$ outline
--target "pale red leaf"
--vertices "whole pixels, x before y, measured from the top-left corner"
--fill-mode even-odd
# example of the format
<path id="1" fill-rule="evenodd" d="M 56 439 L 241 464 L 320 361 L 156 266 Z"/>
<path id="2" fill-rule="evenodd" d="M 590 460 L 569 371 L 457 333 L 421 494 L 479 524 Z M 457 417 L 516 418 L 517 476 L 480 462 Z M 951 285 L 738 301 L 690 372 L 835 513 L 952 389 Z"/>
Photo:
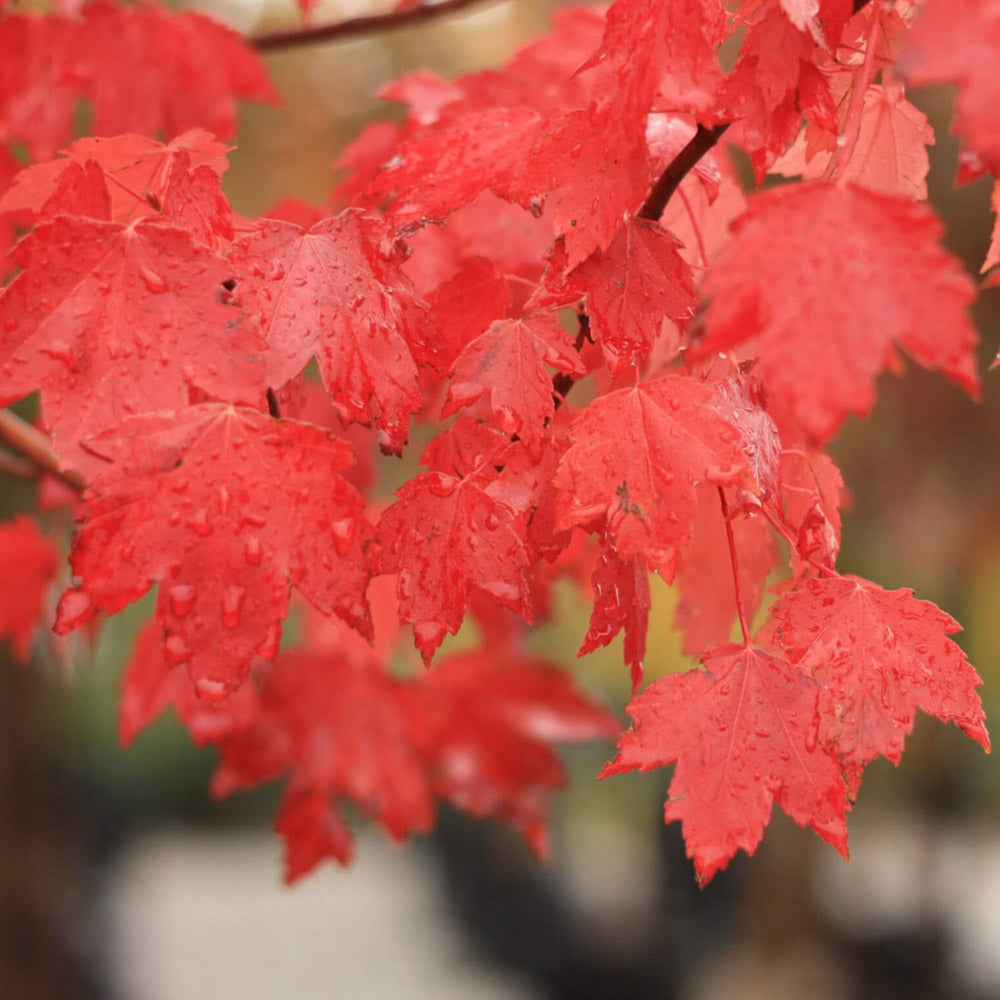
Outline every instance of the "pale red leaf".
<path id="1" fill-rule="evenodd" d="M 910 68 L 909 78 L 914 84 L 951 83 L 957 87 L 955 130 L 993 171 L 1000 171 L 1000 78 L 996 72 L 997 54 L 1000 49 L 1000 0 L 927 0 L 921 5 L 920 15 L 908 38 L 909 49 L 904 59 Z"/>
<path id="2" fill-rule="evenodd" d="M 762 379 L 770 408 L 781 426 L 797 427 L 821 443 L 834 434 L 849 413 L 866 414 L 874 401 L 876 376 L 892 361 L 896 344 L 927 368 L 937 368 L 971 394 L 977 395 L 979 384 L 975 355 L 976 333 L 966 313 L 975 291 L 956 260 L 940 247 L 941 225 L 928 208 L 842 184 L 811 182 L 782 187 L 753 197 L 747 212 L 736 224 L 734 238 L 708 273 L 703 289 L 709 298 L 705 336 L 697 348 L 704 354 L 735 349 L 741 357 L 758 357 L 755 373 Z"/>
<path id="3" fill-rule="evenodd" d="M 43 535 L 34 521 L 24 514 L 0 524 L 0 640 L 9 640 L 14 656 L 23 663 L 29 662 L 31 644 L 41 620 L 48 590 L 55 577 L 60 561 L 60 553 L 52 541 Z"/>
<path id="4" fill-rule="evenodd" d="M 679 602 L 676 612 L 676 623 L 683 635 L 684 653 L 697 656 L 710 646 L 729 641 L 737 613 L 732 567 L 727 536 L 717 486 L 703 485 L 698 488 L 698 512 L 694 524 L 690 547 L 682 554 L 678 576 Z M 771 530 L 763 516 L 737 516 L 730 518 L 737 554 L 743 602 L 747 617 L 751 622 L 761 602 L 767 577 L 777 560 Z"/>

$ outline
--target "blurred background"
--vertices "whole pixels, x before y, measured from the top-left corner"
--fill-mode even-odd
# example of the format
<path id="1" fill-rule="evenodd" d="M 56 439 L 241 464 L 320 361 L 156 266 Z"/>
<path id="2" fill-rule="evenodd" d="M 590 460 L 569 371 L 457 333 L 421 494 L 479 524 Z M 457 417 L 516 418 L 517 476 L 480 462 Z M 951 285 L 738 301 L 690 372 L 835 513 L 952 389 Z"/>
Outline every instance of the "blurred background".
<path id="1" fill-rule="evenodd" d="M 0 998 L 95 998 L 118 1000 L 324 1000 L 328 998 L 691 998 L 1000 998 L 1000 780 L 996 766 L 954 728 L 921 718 L 898 771 L 882 760 L 869 768 L 851 823 L 851 863 L 777 813 L 754 860 L 741 856 L 703 892 L 696 887 L 677 827 L 661 823 L 667 772 L 593 780 L 611 747 L 572 751 L 573 783 L 554 805 L 553 862 L 539 866 L 512 832 L 445 813 L 435 836 L 396 849 L 362 826 L 353 868 L 324 867 L 292 891 L 281 886 L 280 845 L 269 828 L 278 795 L 267 790 L 218 804 L 206 795 L 213 756 L 193 749 L 171 717 L 160 721 L 126 752 L 116 745 L 116 685 L 144 608 L 111 622 L 94 646 L 74 645 L 68 678 L 43 642 L 32 670 L 0 666 Z M 985 400 L 977 406 L 944 380 L 908 365 L 900 377 L 885 377 L 871 418 L 850 422 L 832 449 L 851 492 L 840 568 L 936 602 L 965 625 L 962 642 L 983 679 L 988 716 L 1000 715 L 1000 376 L 985 375 Z M 296 49 L 267 58 L 284 107 L 246 108 L 226 187 L 236 210 L 252 216 L 286 195 L 323 204 L 332 185 L 334 160 L 367 121 L 397 113 L 374 96 L 385 82 L 417 68 L 453 74 L 497 64 L 547 26 L 554 1 L 498 0 L 468 13 L 379 37 Z M 948 246 L 976 273 L 989 240 L 988 182 L 954 190 L 956 144 L 947 133 L 950 95 L 926 90 L 912 95 L 939 133 L 930 173 L 931 199 L 946 222 Z M 202 8 L 247 33 L 294 26 L 299 15 L 285 0 L 212 0 Z M 585 685 L 619 710 L 627 699 L 627 673 L 618 643 L 574 667 Z M 673 595 L 661 585 L 649 639 L 648 676 L 690 668 L 672 634 Z M 585 629 L 587 609 L 566 589 L 555 625 L 539 630 L 538 650 L 569 665 Z M 984 373 L 1000 342 L 1000 292 L 993 290 L 977 305 Z M 372 0 L 323 0 L 314 13 L 316 23 L 372 12 Z M 29 500 L 6 480 L 0 486 L 4 516 Z"/>

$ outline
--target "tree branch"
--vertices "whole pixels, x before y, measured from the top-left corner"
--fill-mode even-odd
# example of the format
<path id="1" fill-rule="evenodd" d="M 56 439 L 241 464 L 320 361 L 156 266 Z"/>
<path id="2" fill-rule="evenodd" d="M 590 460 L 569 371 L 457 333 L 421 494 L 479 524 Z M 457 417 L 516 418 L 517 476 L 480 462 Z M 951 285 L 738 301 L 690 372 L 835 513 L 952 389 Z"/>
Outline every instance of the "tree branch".
<path id="1" fill-rule="evenodd" d="M 639 218 L 655 221 L 659 221 L 668 202 L 684 178 L 716 144 L 732 123 L 725 123 L 709 128 L 699 124 L 695 135 L 667 167 L 653 186 L 646 200 L 637 214 Z M 853 13 L 858 13 L 872 1 L 870 0 L 853 0 Z"/>
<path id="2" fill-rule="evenodd" d="M 9 410 L 1 410 L 0 415 L 0 438 L 14 451 L 32 463 L 40 470 L 57 478 L 74 491 L 81 492 L 86 488 L 86 481 L 78 472 L 62 469 L 58 458 L 47 436 Z"/>
<path id="3" fill-rule="evenodd" d="M 248 37 L 247 41 L 258 50 L 264 52 L 378 33 L 428 21 L 497 0 L 440 0 L 436 3 L 426 2 L 404 10 L 364 16 L 323 25 L 307 26 Z"/>
<path id="4" fill-rule="evenodd" d="M 653 186 L 636 216 L 654 222 L 659 220 L 669 200 L 684 178 L 715 145 L 732 123 L 726 123 L 709 128 L 699 125 L 694 136 L 670 163 Z"/>

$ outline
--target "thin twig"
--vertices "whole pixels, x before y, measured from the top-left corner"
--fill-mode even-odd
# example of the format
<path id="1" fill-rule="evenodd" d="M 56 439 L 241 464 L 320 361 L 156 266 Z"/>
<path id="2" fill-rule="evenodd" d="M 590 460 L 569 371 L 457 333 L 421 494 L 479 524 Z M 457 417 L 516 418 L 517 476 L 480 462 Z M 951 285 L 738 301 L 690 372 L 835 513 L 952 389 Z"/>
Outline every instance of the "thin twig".
<path id="1" fill-rule="evenodd" d="M 78 472 L 62 468 L 47 436 L 9 410 L 1 410 L 0 415 L 0 438 L 15 452 L 31 462 L 41 470 L 52 475 L 77 492 L 82 492 L 86 487 L 86 480 Z"/>
<path id="2" fill-rule="evenodd" d="M 259 51 L 270 51 L 373 34 L 388 31 L 434 19 L 497 0 L 441 0 L 437 3 L 424 3 L 404 10 L 364 16 L 321 25 L 307 26 L 248 37 L 247 41 Z"/>

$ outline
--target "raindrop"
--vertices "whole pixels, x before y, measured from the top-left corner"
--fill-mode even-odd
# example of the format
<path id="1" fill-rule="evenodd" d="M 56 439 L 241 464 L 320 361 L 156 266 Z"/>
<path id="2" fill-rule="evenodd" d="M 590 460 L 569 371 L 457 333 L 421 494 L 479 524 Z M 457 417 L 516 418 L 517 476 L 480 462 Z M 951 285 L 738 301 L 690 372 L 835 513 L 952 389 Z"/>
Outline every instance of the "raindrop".
<path id="1" fill-rule="evenodd" d="M 254 535 L 247 538 L 245 545 L 245 559 L 248 564 L 252 566 L 259 566 L 262 560 L 262 544 L 260 539 Z"/>
<path id="2" fill-rule="evenodd" d="M 221 603 L 222 607 L 221 617 L 223 626 L 228 629 L 234 629 L 239 625 L 242 607 L 246 592 L 244 588 L 237 585 L 232 585 L 223 592 Z"/>
<path id="3" fill-rule="evenodd" d="M 195 588 L 188 584 L 177 584 L 170 587 L 168 591 L 168 601 L 171 612 L 177 617 L 182 618 L 186 616 L 194 606 L 196 594 Z"/>

